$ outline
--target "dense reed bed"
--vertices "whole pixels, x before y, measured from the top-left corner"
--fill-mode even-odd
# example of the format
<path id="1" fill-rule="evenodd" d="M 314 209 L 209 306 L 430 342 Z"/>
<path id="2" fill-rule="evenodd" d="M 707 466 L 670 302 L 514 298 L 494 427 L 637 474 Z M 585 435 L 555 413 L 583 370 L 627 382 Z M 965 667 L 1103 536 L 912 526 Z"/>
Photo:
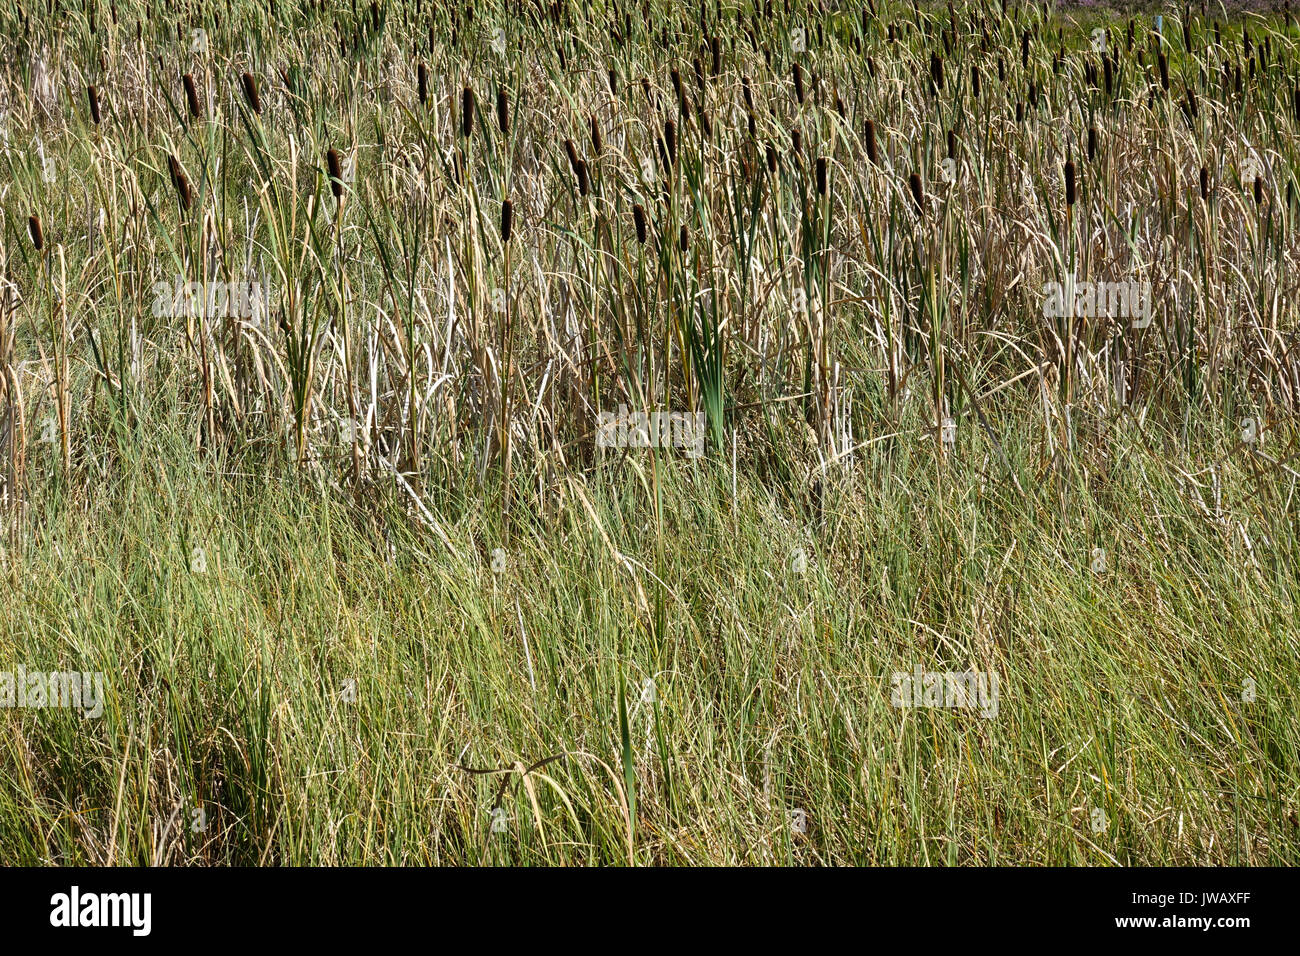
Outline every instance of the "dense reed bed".
<path id="1" fill-rule="evenodd" d="M 103 673 L 103 716 L 39 706 L 0 711 L 0 861 L 32 863 L 1294 863 L 1300 843 L 1296 518 L 1300 31 L 1290 13 L 1203 6 L 1117 12 L 1026 4 L 707 2 L 84 3 L 0 0 L 0 666 Z M 997 675 L 996 713 L 896 704 L 891 676 L 914 670 Z"/>

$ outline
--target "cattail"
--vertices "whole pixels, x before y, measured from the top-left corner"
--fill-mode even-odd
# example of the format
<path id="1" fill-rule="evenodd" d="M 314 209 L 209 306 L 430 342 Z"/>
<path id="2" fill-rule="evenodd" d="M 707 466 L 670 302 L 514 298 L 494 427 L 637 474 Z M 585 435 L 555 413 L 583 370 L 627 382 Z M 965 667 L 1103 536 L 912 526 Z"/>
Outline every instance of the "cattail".
<path id="1" fill-rule="evenodd" d="M 688 251 L 689 245 L 689 236 L 687 227 L 684 223 L 680 228 L 679 237 L 679 247 L 681 252 L 684 252 Z"/>
<path id="2" fill-rule="evenodd" d="M 817 192 L 819 196 L 825 197 L 827 192 L 828 164 L 827 158 L 819 157 L 816 161 L 816 180 Z"/>
<path id="3" fill-rule="evenodd" d="M 255 79 L 249 73 L 245 72 L 241 78 L 242 87 L 245 99 L 249 107 L 255 114 L 260 115 L 262 112 L 262 108 Z"/>
<path id="4" fill-rule="evenodd" d="M 1203 202 L 1208 201 L 1209 187 L 1209 179 L 1207 167 L 1202 166 L 1200 169 L 1199 180 L 1200 178 L 1200 194 Z"/>
<path id="5" fill-rule="evenodd" d="M 765 157 L 769 173 L 776 174 L 778 159 L 777 153 L 773 145 L 769 142 L 766 146 Z"/>
<path id="6" fill-rule="evenodd" d="M 498 91 L 496 106 L 496 111 L 498 127 L 502 135 L 508 135 L 510 126 L 509 121 L 509 115 L 508 94 L 503 90 Z"/>
<path id="7" fill-rule="evenodd" d="M 29 231 L 34 247 L 38 252 L 43 249 L 44 241 L 43 233 L 41 223 L 38 215 L 33 214 L 29 216 L 28 225 Z"/>
<path id="8" fill-rule="evenodd" d="M 1293 115 L 1296 123 L 1300 125 L 1300 85 L 1293 85 Z"/>
<path id="9" fill-rule="evenodd" d="M 1263 182 L 1262 177 L 1257 176 L 1254 181 L 1253 190 L 1255 203 L 1258 205 L 1262 204 L 1263 198 Z"/>
<path id="10" fill-rule="evenodd" d="M 588 166 L 585 160 L 578 159 L 577 163 L 576 172 L 580 195 L 584 197 L 587 196 L 590 188 Z"/>
<path id="11" fill-rule="evenodd" d="M 715 35 L 711 39 L 710 43 L 712 60 L 711 69 L 711 73 L 713 77 L 717 77 L 720 73 L 721 67 L 721 50 L 719 37 Z"/>
<path id="12" fill-rule="evenodd" d="M 99 125 L 101 121 L 101 116 L 100 107 L 97 89 L 94 85 L 87 86 L 87 96 L 92 119 L 95 125 Z"/>
<path id="13" fill-rule="evenodd" d="M 973 97 L 978 100 L 980 96 L 980 73 L 977 65 L 972 65 L 971 70 L 971 84 Z"/>
<path id="14" fill-rule="evenodd" d="M 418 97 L 421 104 L 426 104 L 428 96 L 428 71 L 425 63 L 419 63 L 417 69 L 417 79 Z"/>
<path id="15" fill-rule="evenodd" d="M 500 231 L 503 244 L 508 243 L 512 235 L 513 219 L 513 208 L 511 200 L 506 200 L 502 202 L 501 212 Z"/>
<path id="16" fill-rule="evenodd" d="M 918 214 L 923 212 L 924 208 L 923 204 L 924 196 L 920 176 L 916 173 L 912 173 L 909 178 L 909 186 Z"/>
<path id="17" fill-rule="evenodd" d="M 608 72 L 608 82 L 611 94 L 612 96 L 617 96 L 618 90 L 617 72 L 612 66 Z"/>
<path id="18" fill-rule="evenodd" d="M 1075 166 L 1072 160 L 1065 162 L 1064 173 L 1066 198 L 1067 206 L 1073 206 L 1076 201 L 1076 175 Z"/>
<path id="19" fill-rule="evenodd" d="M 182 78 L 182 83 L 190 115 L 193 119 L 199 119 L 201 112 L 197 92 L 194 79 L 191 74 L 185 74 Z"/>
<path id="20" fill-rule="evenodd" d="M 677 142 L 675 122 L 670 118 L 665 121 L 664 128 L 664 137 L 670 161 L 675 164 L 676 158 L 676 152 Z"/>
<path id="21" fill-rule="evenodd" d="M 930 62 L 931 80 L 934 91 L 942 91 L 944 86 L 943 63 L 943 59 L 938 54 L 932 53 Z"/>
<path id="22" fill-rule="evenodd" d="M 742 78 L 742 93 L 744 102 L 748 110 L 752 112 L 754 108 L 750 84 L 750 80 L 747 75 Z M 1300 103 L 1300 99 L 1296 102 Z"/>
<path id="23" fill-rule="evenodd" d="M 1169 89 L 1168 64 L 1166 55 L 1162 52 L 1158 54 L 1158 65 L 1160 76 L 1162 89 L 1167 93 Z"/>
<path id="24" fill-rule="evenodd" d="M 1105 55 L 1103 59 L 1104 81 L 1105 89 L 1107 96 L 1112 96 L 1113 76 L 1113 70 L 1112 61 L 1109 55 Z"/>
<path id="25" fill-rule="evenodd" d="M 947 158 L 955 160 L 957 155 L 957 138 L 954 130 L 947 130 Z"/>
<path id="26" fill-rule="evenodd" d="M 873 121 L 867 120 L 865 126 L 865 134 L 867 155 L 870 161 L 873 165 L 879 165 L 879 159 L 877 150 L 876 135 L 876 129 Z"/>
<path id="27" fill-rule="evenodd" d="M 793 153 L 800 154 L 802 150 L 802 140 L 801 131 L 797 126 L 791 130 L 791 148 Z"/>
<path id="28" fill-rule="evenodd" d="M 341 200 L 343 188 L 343 178 L 340 158 L 337 150 L 332 148 L 327 151 L 327 163 L 331 192 L 336 200 Z"/>
<path id="29" fill-rule="evenodd" d="M 1023 101 L 1017 101 L 1015 109 L 1015 119 L 1017 124 L 1023 123 L 1024 119 L 1024 105 Z"/>
<path id="30" fill-rule="evenodd" d="M 634 204 L 633 209 L 633 217 L 636 235 L 638 243 L 644 245 L 647 235 L 647 228 L 645 211 L 642 205 L 638 204 Z"/>
<path id="31" fill-rule="evenodd" d="M 803 105 L 805 100 L 805 94 L 802 68 L 798 63 L 794 63 L 792 72 L 796 96 L 798 104 Z"/>
<path id="32" fill-rule="evenodd" d="M 465 86 L 462 93 L 461 126 L 462 135 L 467 139 L 472 135 L 475 103 L 475 95 L 471 87 Z"/>
<path id="33" fill-rule="evenodd" d="M 571 139 L 566 139 L 564 143 L 564 148 L 572 170 L 576 177 L 579 160 L 575 145 Z"/>
<path id="34" fill-rule="evenodd" d="M 170 175 L 177 194 L 178 202 L 183 212 L 188 212 L 192 204 L 192 193 L 190 185 L 178 161 L 174 155 L 169 155 L 168 162 Z"/>

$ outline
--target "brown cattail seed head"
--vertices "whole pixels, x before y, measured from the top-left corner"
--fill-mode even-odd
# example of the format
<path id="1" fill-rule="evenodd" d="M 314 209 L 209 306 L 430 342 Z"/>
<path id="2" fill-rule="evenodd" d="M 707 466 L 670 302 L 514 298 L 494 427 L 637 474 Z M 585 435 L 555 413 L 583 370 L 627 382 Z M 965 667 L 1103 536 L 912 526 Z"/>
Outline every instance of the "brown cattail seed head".
<path id="1" fill-rule="evenodd" d="M 924 196 L 920 176 L 916 173 L 912 173 L 909 178 L 909 185 L 912 196 L 917 209 L 918 213 L 923 212 L 923 202 Z"/>
<path id="2" fill-rule="evenodd" d="M 876 129 L 873 121 L 867 120 L 865 126 L 865 134 L 867 155 L 870 161 L 873 165 L 879 165 L 879 161 L 876 138 Z"/>
<path id="3" fill-rule="evenodd" d="M 1097 146 L 1097 130 L 1093 127 L 1089 127 L 1087 137 L 1087 153 L 1089 162 L 1093 161 L 1095 157 Z"/>
<path id="4" fill-rule="evenodd" d="M 633 219 L 638 243 L 643 245 L 646 241 L 647 231 L 645 212 L 644 208 L 639 204 L 634 204 L 633 209 Z"/>
<path id="5" fill-rule="evenodd" d="M 428 70 L 424 63 L 420 63 L 417 68 L 417 87 L 419 100 L 421 104 L 426 104 L 428 96 Z"/>
<path id="6" fill-rule="evenodd" d="M 603 145 L 602 139 L 595 114 L 590 114 L 590 132 L 593 154 L 595 157 L 599 157 L 602 151 Z"/>
<path id="7" fill-rule="evenodd" d="M 196 119 L 201 116 L 201 111 L 194 79 L 191 74 L 185 74 L 182 78 L 182 82 L 190 117 Z"/>
<path id="8" fill-rule="evenodd" d="M 475 95 L 472 89 L 467 86 L 463 89 L 462 96 L 461 123 L 462 135 L 467 138 L 472 135 L 475 101 Z"/>
<path id="9" fill-rule="evenodd" d="M 34 247 L 37 251 L 41 251 L 44 244 L 44 238 L 41 223 L 38 215 L 32 214 L 29 218 L 28 223 L 29 231 Z"/>
<path id="10" fill-rule="evenodd" d="M 794 63 L 792 73 L 797 101 L 801 106 L 804 102 L 805 98 L 805 94 L 802 68 L 798 63 Z"/>
<path id="11" fill-rule="evenodd" d="M 769 142 L 766 147 L 765 157 L 769 172 L 773 174 L 776 172 L 778 159 L 777 153 L 773 145 Z"/>
<path id="12" fill-rule="evenodd" d="M 1203 202 L 1208 201 L 1209 183 L 1208 171 L 1206 167 L 1202 166 L 1199 173 L 1200 183 L 1200 194 Z"/>
<path id="13" fill-rule="evenodd" d="M 256 114 L 260 115 L 262 112 L 262 107 L 255 79 L 248 72 L 242 74 L 241 81 L 245 99 L 250 109 Z"/>
<path id="14" fill-rule="evenodd" d="M 508 94 L 503 90 L 498 91 L 496 106 L 497 120 L 499 131 L 504 135 L 509 135 L 509 111 Z"/>
<path id="15" fill-rule="evenodd" d="M 513 207 L 510 200 L 505 200 L 502 204 L 500 230 L 503 243 L 509 242 L 512 234 L 513 216 Z"/>
<path id="16" fill-rule="evenodd" d="M 816 175 L 816 184 L 818 195 L 824 197 L 827 192 L 828 166 L 827 158 L 819 157 L 816 161 L 815 173 Z"/>
<path id="17" fill-rule="evenodd" d="M 688 251 L 689 247 L 689 236 L 687 226 L 683 224 L 680 229 L 679 236 L 679 247 L 682 252 Z"/>
<path id="18" fill-rule="evenodd" d="M 332 148 L 327 151 L 327 162 L 331 192 L 336 200 L 340 200 L 342 196 L 342 169 L 338 151 Z"/>
<path id="19" fill-rule="evenodd" d="M 177 193 L 178 202 L 183 212 L 188 212 L 192 204 L 192 193 L 190 185 L 178 161 L 174 155 L 169 155 L 168 162 L 170 175 Z"/>
<path id="20" fill-rule="evenodd" d="M 95 125 L 99 125 L 101 121 L 100 105 L 96 86 L 90 84 L 87 88 L 87 96 L 92 118 Z"/>
<path id="21" fill-rule="evenodd" d="M 677 142 L 675 122 L 670 118 L 665 121 L 664 130 L 664 137 L 669 157 L 671 162 L 675 163 Z"/>
<path id="22" fill-rule="evenodd" d="M 1253 190 L 1255 203 L 1258 205 L 1262 204 L 1263 198 L 1263 182 L 1262 177 L 1256 177 L 1254 181 Z"/>
<path id="23" fill-rule="evenodd" d="M 587 196 L 590 188 L 588 165 L 584 160 L 579 159 L 576 168 L 579 190 L 581 196 Z"/>
<path id="24" fill-rule="evenodd" d="M 1076 173 L 1073 161 L 1067 161 L 1064 168 L 1065 188 L 1067 206 L 1073 206 L 1076 201 Z"/>

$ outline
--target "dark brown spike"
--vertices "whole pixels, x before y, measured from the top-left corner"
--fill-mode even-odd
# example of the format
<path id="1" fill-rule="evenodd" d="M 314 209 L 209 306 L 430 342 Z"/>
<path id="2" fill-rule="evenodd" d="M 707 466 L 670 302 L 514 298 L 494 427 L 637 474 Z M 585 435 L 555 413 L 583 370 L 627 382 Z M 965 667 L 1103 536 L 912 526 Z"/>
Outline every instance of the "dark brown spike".
<path id="1" fill-rule="evenodd" d="M 262 104 L 261 104 L 256 81 L 250 73 L 244 72 L 241 77 L 241 82 L 244 96 L 247 104 L 254 114 L 260 115 L 262 112 Z"/>
<path id="2" fill-rule="evenodd" d="M 336 200 L 341 200 L 343 189 L 343 175 L 340 157 L 336 149 L 330 148 L 327 153 L 327 163 L 331 192 Z"/>
<path id="3" fill-rule="evenodd" d="M 200 118 L 201 114 L 201 110 L 196 87 L 194 79 L 192 75 L 187 73 L 182 76 L 182 83 L 189 112 L 191 118 L 196 119 Z"/>
<path id="4" fill-rule="evenodd" d="M 513 228 L 513 208 L 511 200 L 506 200 L 502 202 L 501 213 L 500 232 L 503 243 L 508 243 L 511 237 Z"/>

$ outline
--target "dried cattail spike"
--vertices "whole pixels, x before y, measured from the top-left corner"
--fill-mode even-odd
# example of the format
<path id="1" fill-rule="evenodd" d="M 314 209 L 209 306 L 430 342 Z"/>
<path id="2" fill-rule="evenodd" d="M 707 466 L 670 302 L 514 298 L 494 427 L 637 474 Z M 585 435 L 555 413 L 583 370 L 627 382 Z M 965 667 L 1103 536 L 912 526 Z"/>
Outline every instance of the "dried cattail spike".
<path id="1" fill-rule="evenodd" d="M 250 109 L 256 114 L 260 115 L 262 112 L 262 107 L 255 79 L 248 72 L 242 74 L 241 81 L 245 99 Z"/>
<path id="2" fill-rule="evenodd" d="M 776 174 L 778 159 L 777 153 L 773 145 L 769 142 L 766 146 L 765 157 L 769 173 Z"/>
<path id="3" fill-rule="evenodd" d="M 190 116 L 197 120 L 201 115 L 201 111 L 194 79 L 191 74 L 184 74 L 182 78 L 183 87 Z"/>
<path id="4" fill-rule="evenodd" d="M 1064 173 L 1066 198 L 1067 206 L 1073 206 L 1076 201 L 1076 172 L 1074 162 L 1072 160 L 1065 162 Z"/>
<path id="5" fill-rule="evenodd" d="M 503 243 L 507 243 L 510 239 L 512 234 L 513 218 L 513 208 L 511 200 L 506 200 L 502 202 L 500 228 L 501 236 Z"/>
<path id="6" fill-rule="evenodd" d="M 336 149 L 330 148 L 327 153 L 327 162 L 331 191 L 336 200 L 341 200 L 343 188 L 343 174 L 339 155 Z"/>
<path id="7" fill-rule="evenodd" d="M 590 132 L 594 157 L 599 157 L 602 151 L 603 143 L 596 117 L 594 113 L 590 115 Z"/>
<path id="8" fill-rule="evenodd" d="M 918 212 L 919 213 L 923 212 L 924 207 L 923 203 L 924 197 L 921 179 L 918 173 L 912 173 L 909 177 L 909 187 Z"/>
<path id="9" fill-rule="evenodd" d="M 680 228 L 679 237 L 679 247 L 682 252 L 688 251 L 689 247 L 689 236 L 687 227 L 684 223 Z"/>
<path id="10" fill-rule="evenodd" d="M 169 155 L 168 160 L 170 177 L 177 192 L 178 202 L 183 212 L 188 212 L 192 205 L 192 193 L 190 185 L 179 162 L 174 155 Z"/>
<path id="11" fill-rule="evenodd" d="M 588 166 L 585 160 L 579 159 L 576 170 L 580 195 L 584 197 L 587 196 L 590 188 Z"/>
<path id="12" fill-rule="evenodd" d="M 29 231 L 34 247 L 38 251 L 42 251 L 44 244 L 44 240 L 41 222 L 38 215 L 33 214 L 29 216 L 28 225 Z"/>
<path id="13" fill-rule="evenodd" d="M 955 160 L 957 155 L 957 138 L 954 130 L 949 129 L 946 136 L 947 142 L 947 158 Z"/>
<path id="14" fill-rule="evenodd" d="M 564 143 L 564 147 L 572 170 L 576 176 L 578 167 L 579 159 L 572 139 L 566 139 Z"/>
<path id="15" fill-rule="evenodd" d="M 818 195 L 823 197 L 827 194 L 828 163 L 827 159 L 823 157 L 819 157 L 816 161 L 816 184 Z"/>
<path id="16" fill-rule="evenodd" d="M 1263 182 L 1262 177 L 1257 176 L 1254 181 L 1253 192 L 1256 205 L 1262 204 L 1263 198 Z"/>
<path id="17" fill-rule="evenodd" d="M 499 90 L 497 95 L 496 108 L 498 127 L 502 135 L 509 135 L 509 111 L 508 94 L 503 90 Z"/>
<path id="18" fill-rule="evenodd" d="M 873 165 L 879 165 L 879 161 L 876 138 L 876 129 L 873 121 L 867 120 L 865 124 L 865 134 L 867 155 L 870 161 Z"/>
<path id="19" fill-rule="evenodd" d="M 1209 183 L 1208 170 L 1203 165 L 1200 169 L 1200 194 L 1203 202 L 1208 201 L 1209 187 Z"/>
<path id="20" fill-rule="evenodd" d="M 802 68 L 798 63 L 794 63 L 792 71 L 793 79 L 797 101 L 802 106 L 805 99 L 805 94 Z"/>
<path id="21" fill-rule="evenodd" d="M 417 87 L 419 100 L 421 104 L 427 103 L 428 93 L 428 71 L 426 65 L 421 62 L 417 68 Z"/>
<path id="22" fill-rule="evenodd" d="M 664 128 L 664 138 L 671 163 L 676 163 L 676 149 L 677 143 L 675 122 L 670 118 L 665 121 Z"/>
<path id="23" fill-rule="evenodd" d="M 1087 139 L 1087 153 L 1089 162 L 1094 161 L 1097 148 L 1097 132 L 1096 128 L 1090 126 L 1088 130 Z"/>
<path id="24" fill-rule="evenodd" d="M 465 86 L 462 93 L 461 124 L 462 135 L 467 138 L 471 136 L 473 128 L 475 101 L 475 95 L 471 87 Z"/>
<path id="25" fill-rule="evenodd" d="M 636 235 L 638 243 L 643 245 L 646 241 L 647 235 L 647 227 L 644 207 L 639 204 L 634 204 L 633 209 L 633 217 Z"/>
<path id="26" fill-rule="evenodd" d="M 92 119 L 95 125 L 100 125 L 101 119 L 100 107 L 97 89 L 94 85 L 87 86 L 87 95 Z"/>

